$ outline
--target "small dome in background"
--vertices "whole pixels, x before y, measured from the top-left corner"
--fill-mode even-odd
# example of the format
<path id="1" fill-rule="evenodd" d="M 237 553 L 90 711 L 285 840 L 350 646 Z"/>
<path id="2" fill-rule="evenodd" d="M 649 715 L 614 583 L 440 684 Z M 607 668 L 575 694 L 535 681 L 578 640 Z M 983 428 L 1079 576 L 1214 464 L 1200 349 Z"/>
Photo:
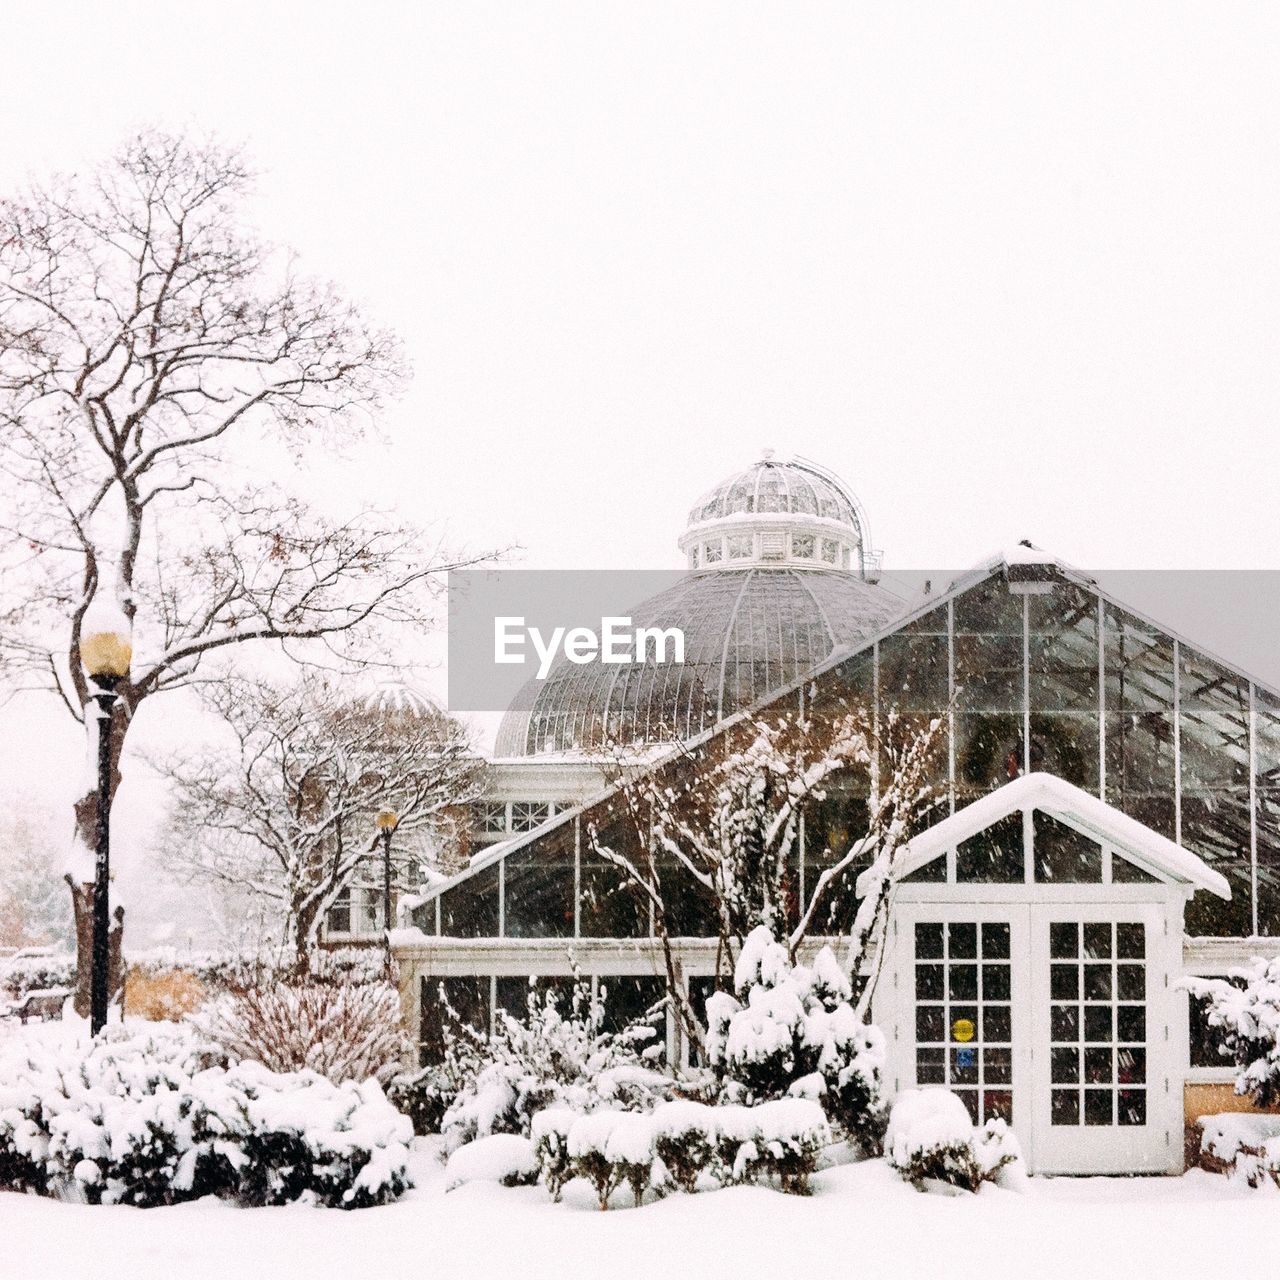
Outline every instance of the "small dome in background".
<path id="1" fill-rule="evenodd" d="M 390 718 L 419 719 L 437 719 L 444 714 L 442 706 L 428 694 L 412 685 L 398 681 L 387 681 L 379 684 L 364 700 L 364 706 L 367 711 Z"/>

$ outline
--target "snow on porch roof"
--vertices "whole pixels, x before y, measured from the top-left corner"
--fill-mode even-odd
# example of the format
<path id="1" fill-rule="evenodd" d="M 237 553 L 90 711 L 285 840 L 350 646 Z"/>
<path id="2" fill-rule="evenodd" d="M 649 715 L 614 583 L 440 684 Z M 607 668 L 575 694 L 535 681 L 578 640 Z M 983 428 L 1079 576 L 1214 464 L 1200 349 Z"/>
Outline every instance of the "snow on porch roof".
<path id="1" fill-rule="evenodd" d="M 1232 893 L 1225 877 L 1207 865 L 1198 855 L 1166 838 L 1120 810 L 1049 772 L 1033 772 L 1010 782 L 970 804 L 918 836 L 902 847 L 899 879 L 940 854 L 975 835 L 1014 811 L 1038 809 L 1052 816 L 1064 817 L 1157 871 L 1228 900 Z M 858 877 L 858 894 L 863 895 L 868 887 L 869 870 Z"/>

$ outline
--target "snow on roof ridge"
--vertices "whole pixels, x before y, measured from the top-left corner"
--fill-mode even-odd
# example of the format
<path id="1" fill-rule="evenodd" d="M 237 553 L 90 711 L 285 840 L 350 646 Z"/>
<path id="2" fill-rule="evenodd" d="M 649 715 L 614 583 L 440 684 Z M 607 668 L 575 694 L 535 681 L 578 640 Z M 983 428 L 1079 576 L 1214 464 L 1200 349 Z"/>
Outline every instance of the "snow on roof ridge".
<path id="1" fill-rule="evenodd" d="M 899 853 L 899 866 L 903 875 L 988 827 L 1014 810 L 1039 809 L 1052 815 L 1055 810 L 1172 876 L 1229 900 L 1232 895 L 1228 880 L 1193 852 L 1154 831 L 1127 814 L 1056 775 L 1039 770 L 1020 777 L 979 798 L 908 842 Z M 858 892 L 863 894 L 869 871 L 859 877 Z"/>

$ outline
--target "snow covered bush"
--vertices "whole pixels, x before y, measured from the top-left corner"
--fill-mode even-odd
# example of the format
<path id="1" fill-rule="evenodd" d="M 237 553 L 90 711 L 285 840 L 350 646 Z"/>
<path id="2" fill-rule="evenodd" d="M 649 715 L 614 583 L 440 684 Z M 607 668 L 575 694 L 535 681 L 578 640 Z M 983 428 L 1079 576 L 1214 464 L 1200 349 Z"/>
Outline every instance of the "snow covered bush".
<path id="1" fill-rule="evenodd" d="M 498 1134 L 478 1139 L 459 1148 L 449 1158 L 446 1167 L 446 1190 L 453 1190 L 470 1182 L 494 1182 L 507 1187 L 534 1185 L 539 1178 L 539 1166 L 531 1140 L 512 1134 Z"/>
<path id="2" fill-rule="evenodd" d="M 534 1114 L 531 1123 L 531 1137 L 542 1180 L 554 1201 L 559 1201 L 562 1189 L 571 1176 L 571 1164 L 568 1151 L 568 1132 L 578 1118 L 578 1114 L 565 1108 L 551 1108 Z"/>
<path id="3" fill-rule="evenodd" d="M 94 1040 L 51 1039 L 13 1042 L 0 1058 L 0 1173 L 6 1188 L 81 1195 L 94 1202 L 152 1206 L 216 1194 L 250 1204 L 276 1204 L 307 1196 L 322 1204 L 351 1208 L 387 1203 L 406 1189 L 409 1122 L 389 1105 L 376 1082 L 336 1086 L 312 1072 L 276 1074 L 252 1062 L 227 1066 L 214 1047 L 199 1040 L 189 1028 L 158 1026 L 143 1034 L 117 1027 Z"/>
<path id="4" fill-rule="evenodd" d="M 1232 1113 L 1199 1117 L 1201 1165 L 1208 1170 L 1245 1181 L 1250 1187 L 1258 1187 L 1271 1180 L 1280 1186 L 1280 1116 Z"/>
<path id="5" fill-rule="evenodd" d="M 609 1110 L 579 1116 L 567 1133 L 567 1146 L 571 1175 L 584 1177 L 595 1189 L 600 1209 L 607 1210 L 609 1196 L 616 1184 L 616 1171 L 608 1152 L 609 1139 L 614 1127 L 622 1113 Z"/>
<path id="6" fill-rule="evenodd" d="M 401 1067 L 408 1047 L 401 1027 L 399 995 L 388 982 L 362 983 L 313 983 L 279 982 L 254 985 L 219 997 L 193 1018 L 200 1031 L 225 1049 L 231 1057 L 256 1062 L 277 1072 L 312 1070 L 335 1083 L 373 1078 L 386 1081 Z"/>
<path id="7" fill-rule="evenodd" d="M 410 1119 L 415 1135 L 440 1134 L 445 1116 L 464 1086 L 464 1081 L 456 1078 L 441 1065 L 432 1064 L 415 1071 L 401 1073 L 392 1077 L 386 1087 L 387 1096 L 394 1106 Z"/>
<path id="8" fill-rule="evenodd" d="M 636 1207 L 642 1204 L 644 1193 L 651 1183 L 655 1156 L 655 1141 L 651 1116 L 635 1113 L 620 1113 L 610 1129 L 605 1148 L 605 1156 L 612 1168 L 615 1187 L 626 1181 L 631 1190 Z"/>
<path id="9" fill-rule="evenodd" d="M 822 1107 L 814 1101 L 798 1098 L 787 1098 L 764 1103 L 753 1107 L 728 1105 L 717 1108 L 719 1156 L 725 1180 L 737 1183 L 752 1183 L 771 1176 L 777 1179 L 781 1189 L 787 1193 L 806 1194 L 821 1151 L 831 1140 L 830 1128 Z"/>
<path id="10" fill-rule="evenodd" d="M 1222 979 L 1187 979 L 1184 984 L 1196 994 L 1208 998 L 1207 1024 L 1224 1032 L 1224 1049 L 1238 1070 L 1235 1088 L 1237 1094 L 1251 1096 L 1258 1107 L 1268 1107 L 1280 1101 L 1280 960 L 1279 956 L 1269 960 L 1255 959 L 1247 966 L 1233 971 L 1230 976 L 1244 982 L 1242 988 Z"/>
<path id="11" fill-rule="evenodd" d="M 525 1021 L 499 1010 L 494 1034 L 487 1038 L 452 1019 L 453 1030 L 446 1029 L 446 1071 L 466 1081 L 444 1117 L 441 1130 L 452 1147 L 491 1133 L 507 1132 L 530 1136 L 532 1116 L 551 1106 L 564 1106 L 580 1114 L 606 1106 L 620 1110 L 649 1110 L 671 1092 L 672 1079 L 644 1065 L 641 1046 L 653 1033 L 646 1025 L 611 1034 L 602 1030 L 603 1005 L 591 1000 L 586 983 L 578 982 L 565 1011 L 552 991 L 540 996 L 531 988 Z"/>
<path id="12" fill-rule="evenodd" d="M 656 1154 L 661 1160 L 673 1185 L 687 1193 L 696 1192 L 699 1176 L 715 1171 L 719 1131 L 716 1108 L 692 1101 L 677 1100 L 661 1104 L 653 1111 L 652 1120 Z"/>
<path id="13" fill-rule="evenodd" d="M 811 968 L 791 964 L 786 948 L 761 925 L 746 938 L 735 969 L 735 997 L 720 991 L 707 1000 L 708 1060 L 721 1078 L 726 1101 L 750 1103 L 792 1096 L 819 1100 L 829 1119 L 855 1139 L 868 1155 L 880 1152 L 886 1113 L 881 1083 L 886 1048 L 879 1029 L 860 1021 L 852 1008 L 850 983 L 829 948 L 823 947 Z"/>
<path id="14" fill-rule="evenodd" d="M 975 1192 L 984 1181 L 1000 1182 L 1008 1168 L 1021 1165 L 1021 1153 L 1015 1137 L 1003 1120 L 991 1119 L 980 1129 L 975 1129 L 964 1103 L 957 1096 L 944 1088 L 928 1088 L 903 1092 L 894 1102 L 885 1142 L 888 1161 L 904 1179 L 918 1186 L 930 1180 Z"/>

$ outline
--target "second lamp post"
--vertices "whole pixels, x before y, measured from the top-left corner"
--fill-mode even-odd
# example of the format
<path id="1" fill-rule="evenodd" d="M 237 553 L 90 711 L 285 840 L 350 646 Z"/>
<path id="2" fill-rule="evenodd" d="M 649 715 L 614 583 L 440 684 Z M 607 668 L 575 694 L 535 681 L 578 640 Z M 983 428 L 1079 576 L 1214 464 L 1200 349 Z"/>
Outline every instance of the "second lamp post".
<path id="1" fill-rule="evenodd" d="M 384 930 L 389 931 L 393 926 L 391 910 L 392 886 L 391 840 L 398 823 L 398 815 L 393 809 L 383 809 L 376 815 L 375 824 L 382 843 L 383 861 L 383 918 Z"/>

